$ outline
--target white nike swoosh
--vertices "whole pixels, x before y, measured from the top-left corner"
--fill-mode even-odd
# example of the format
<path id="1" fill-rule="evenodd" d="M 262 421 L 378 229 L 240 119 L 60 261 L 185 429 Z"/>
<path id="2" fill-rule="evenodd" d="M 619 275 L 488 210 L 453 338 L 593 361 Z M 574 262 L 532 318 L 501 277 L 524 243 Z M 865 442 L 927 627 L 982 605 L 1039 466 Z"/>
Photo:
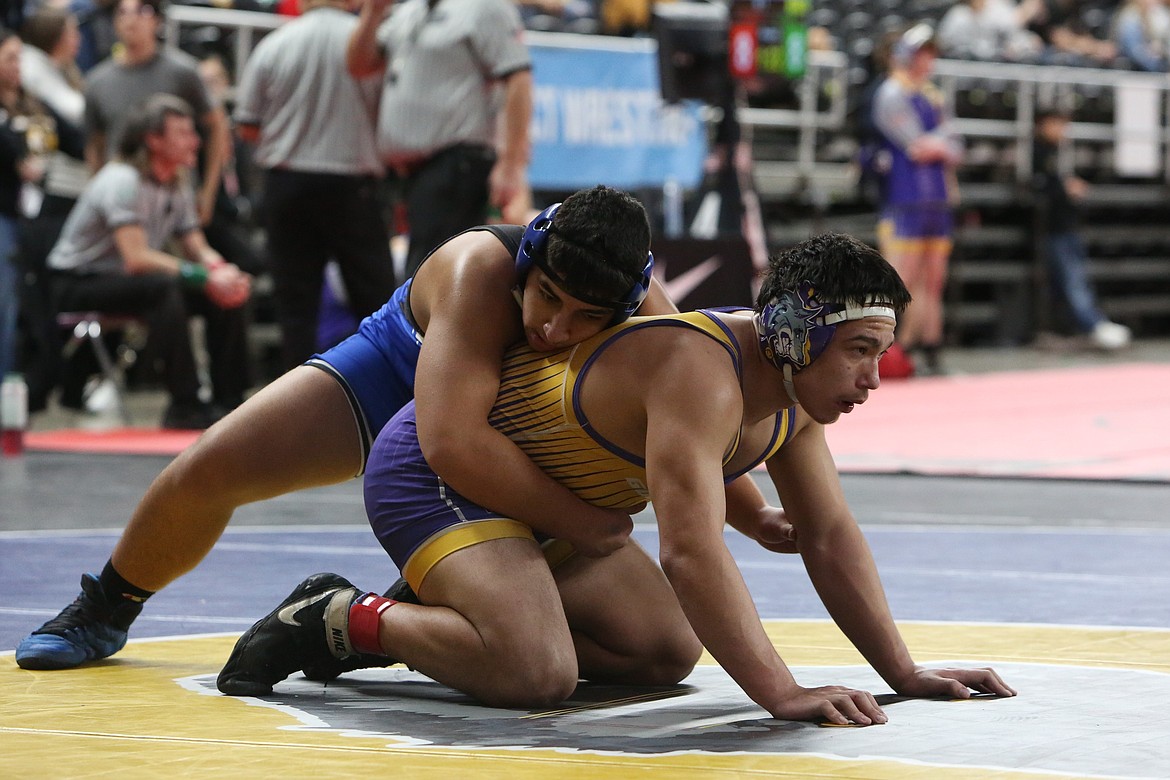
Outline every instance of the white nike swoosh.
<path id="1" fill-rule="evenodd" d="M 295 619 L 295 614 L 302 609 L 332 595 L 334 591 L 327 591 L 316 595 L 303 599 L 288 605 L 280 609 L 277 614 L 278 620 L 284 624 L 299 627 L 302 625 Z"/>
<path id="2" fill-rule="evenodd" d="M 681 301 L 717 271 L 723 263 L 719 255 L 713 255 L 702 262 L 668 280 L 662 282 L 664 289 L 673 301 Z"/>

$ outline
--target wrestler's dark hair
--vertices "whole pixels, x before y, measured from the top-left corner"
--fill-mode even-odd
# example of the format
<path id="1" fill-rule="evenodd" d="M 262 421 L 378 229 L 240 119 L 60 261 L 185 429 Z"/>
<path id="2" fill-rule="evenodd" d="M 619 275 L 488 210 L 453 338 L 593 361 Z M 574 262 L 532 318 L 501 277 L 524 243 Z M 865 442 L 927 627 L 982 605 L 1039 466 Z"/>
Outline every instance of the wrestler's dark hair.
<path id="1" fill-rule="evenodd" d="M 909 303 L 911 296 L 894 268 L 872 247 L 850 236 L 834 233 L 826 233 L 803 241 L 770 258 L 768 268 L 754 308 L 758 311 L 785 291 L 795 291 L 805 282 L 812 283 L 818 301 L 825 303 L 857 302 L 870 300 L 889 306 L 900 315 Z"/>
<path id="2" fill-rule="evenodd" d="M 651 239 L 651 229 L 644 206 L 630 194 L 602 185 L 579 191 L 565 198 L 556 214 L 547 243 L 546 261 L 551 271 L 566 282 L 570 293 L 584 294 L 600 300 L 622 300 L 640 281 L 647 265 Z"/>

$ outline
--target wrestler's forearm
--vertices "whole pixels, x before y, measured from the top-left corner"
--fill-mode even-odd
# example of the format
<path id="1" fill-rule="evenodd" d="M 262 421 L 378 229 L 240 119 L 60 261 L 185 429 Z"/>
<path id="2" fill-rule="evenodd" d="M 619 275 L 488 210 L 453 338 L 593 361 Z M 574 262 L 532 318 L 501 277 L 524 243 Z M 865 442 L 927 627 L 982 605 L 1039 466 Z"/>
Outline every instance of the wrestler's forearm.
<path id="1" fill-rule="evenodd" d="M 486 421 L 481 429 L 463 432 L 459 448 L 429 448 L 426 455 L 428 463 L 443 479 L 465 497 L 508 518 L 520 521 L 539 533 L 569 541 L 582 553 L 592 556 L 608 554 L 622 545 L 632 527 L 628 514 L 620 511 L 600 509 L 584 501 L 544 472 L 504 435 L 487 426 Z"/>

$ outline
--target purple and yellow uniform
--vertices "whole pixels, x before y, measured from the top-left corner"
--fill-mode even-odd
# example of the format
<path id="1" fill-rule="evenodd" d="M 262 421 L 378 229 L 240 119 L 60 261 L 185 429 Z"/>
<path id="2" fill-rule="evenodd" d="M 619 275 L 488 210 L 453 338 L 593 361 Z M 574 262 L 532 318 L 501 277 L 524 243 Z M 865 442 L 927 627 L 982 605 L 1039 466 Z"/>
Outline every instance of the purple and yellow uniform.
<path id="1" fill-rule="evenodd" d="M 335 378 L 347 394 L 362 441 L 363 469 L 374 439 L 389 420 L 413 398 L 415 375 L 423 334 L 411 315 L 409 300 L 413 277 L 396 290 L 388 302 L 361 322 L 357 332 L 336 346 L 311 358 L 306 364 L 321 369 Z M 519 226 L 480 226 L 464 232 L 484 230 L 492 233 L 514 258 L 525 228 Z"/>
<path id="2" fill-rule="evenodd" d="M 890 77 L 878 90 L 874 104 L 874 122 L 882 136 L 883 167 L 886 173 L 879 227 L 884 243 L 887 238 L 895 245 L 901 242 L 938 241 L 950 242 L 953 231 L 953 219 L 948 197 L 948 176 L 945 164 L 941 161 L 921 162 L 911 159 L 907 150 L 917 138 L 929 134 L 944 138 L 958 150 L 959 142 L 950 130 L 944 114 L 940 94 L 928 83 L 916 91 L 900 79 Z"/>
<path id="3" fill-rule="evenodd" d="M 576 346 L 555 353 L 538 353 L 524 344 L 511 348 L 505 356 L 499 395 L 489 418 L 490 424 L 505 435 L 550 476 L 596 506 L 637 511 L 649 500 L 644 459 L 609 442 L 595 430 L 581 408 L 581 390 L 592 366 L 608 345 L 632 332 L 649 327 L 684 327 L 698 330 L 720 343 L 732 358 L 737 374 L 741 373 L 742 347 L 713 311 L 700 311 L 683 314 L 633 318 Z M 384 428 L 371 451 L 365 483 L 366 509 L 373 531 L 416 592 L 429 570 L 446 555 L 484 541 L 503 538 L 534 538 L 529 527 L 479 506 L 457 493 L 428 467 L 418 443 L 413 402 L 404 407 Z M 790 438 L 794 420 L 794 407 L 777 414 L 772 439 L 748 467 L 724 476 L 730 482 L 773 454 Z M 564 545 L 546 544 L 546 555 L 552 566 L 571 552 Z M 739 437 L 723 456 L 725 465 L 738 452 Z"/>

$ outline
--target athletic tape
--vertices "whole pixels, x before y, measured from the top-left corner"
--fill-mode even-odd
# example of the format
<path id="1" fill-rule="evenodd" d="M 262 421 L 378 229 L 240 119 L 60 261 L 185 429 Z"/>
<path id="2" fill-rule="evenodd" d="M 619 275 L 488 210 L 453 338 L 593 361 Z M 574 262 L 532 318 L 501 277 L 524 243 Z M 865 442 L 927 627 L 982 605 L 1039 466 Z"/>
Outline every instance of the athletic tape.
<path id="1" fill-rule="evenodd" d="M 384 655 L 378 638 L 380 617 L 383 612 L 399 602 L 371 593 L 366 593 L 355 601 L 349 608 L 348 629 L 350 642 L 357 653 Z"/>

